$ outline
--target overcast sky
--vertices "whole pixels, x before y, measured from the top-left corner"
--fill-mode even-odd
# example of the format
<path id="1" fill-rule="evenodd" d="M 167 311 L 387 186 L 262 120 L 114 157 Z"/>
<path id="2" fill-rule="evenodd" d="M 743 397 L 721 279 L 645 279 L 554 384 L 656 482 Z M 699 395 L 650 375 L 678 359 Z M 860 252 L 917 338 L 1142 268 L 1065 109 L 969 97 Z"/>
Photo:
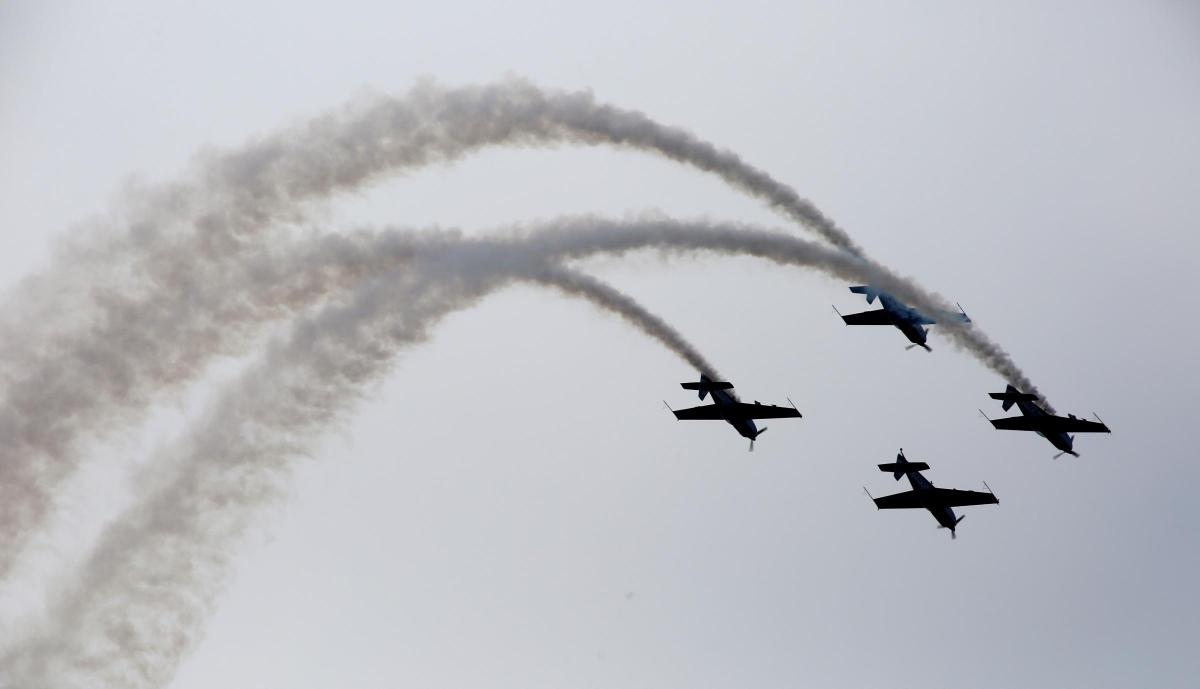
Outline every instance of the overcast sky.
<path id="1" fill-rule="evenodd" d="M 262 520 L 207 630 L 170 687 L 646 687 L 1192 687 L 1200 673 L 1200 529 L 1193 502 L 1200 480 L 1193 430 L 1200 380 L 1195 206 L 1200 190 L 1200 6 L 1184 1 L 1072 2 L 644 3 L 621 0 L 569 8 L 553 2 L 399 4 L 262 2 L 9 2 L 0 7 L 0 273 L 8 286 L 43 267 L 56 238 L 109 207 L 128 178 L 171 180 L 201 148 L 227 148 L 370 93 L 400 93 L 425 76 L 455 86 L 519 75 L 548 88 L 591 89 L 599 100 L 635 109 L 733 150 L 810 198 L 879 260 L 963 305 L 978 325 L 1000 342 L 1062 412 L 1100 413 L 1114 433 L 1076 439 L 1081 458 L 1063 457 L 1036 435 L 995 432 L 975 409 L 1002 414 L 988 395 L 1004 382 L 935 335 L 932 354 L 913 350 L 895 329 L 845 328 L 835 314 L 865 307 L 844 283 L 747 259 L 661 261 L 649 256 L 584 266 L 642 300 L 691 339 L 749 399 L 796 401 L 804 419 L 773 421 L 754 452 L 725 424 L 677 423 L 662 406 L 696 402 L 678 383 L 696 374 L 654 342 L 587 305 L 530 287 L 508 290 L 442 322 L 427 345 L 399 352 L 396 368 L 299 468 L 290 499 Z M 324 216 L 329 232 L 366 223 L 486 228 L 567 213 L 644 211 L 784 226 L 784 220 L 710 176 L 638 153 L 563 147 L 552 151 L 488 150 L 456 164 L 413 172 L 335 201 Z M 877 512 L 866 497 L 908 488 L 875 469 L 902 446 L 938 486 L 995 489 L 1000 505 L 969 508 L 953 543 L 925 511 Z M 97 446 L 89 493 L 119 495 L 128 463 L 185 428 L 221 369 L 117 446 Z"/>

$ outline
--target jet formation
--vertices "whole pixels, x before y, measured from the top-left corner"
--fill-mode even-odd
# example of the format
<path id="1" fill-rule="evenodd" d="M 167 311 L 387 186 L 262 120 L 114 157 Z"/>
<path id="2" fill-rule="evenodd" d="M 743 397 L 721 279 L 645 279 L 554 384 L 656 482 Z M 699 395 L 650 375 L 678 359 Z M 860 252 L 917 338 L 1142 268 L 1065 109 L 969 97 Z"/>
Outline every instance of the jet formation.
<path id="1" fill-rule="evenodd" d="M 930 468 L 925 462 L 909 462 L 901 449 L 894 462 L 877 465 L 882 471 L 891 472 L 897 481 L 907 476 L 912 490 L 879 498 L 870 497 L 878 509 L 925 508 L 955 539 L 957 526 L 963 517 L 956 515 L 952 508 L 971 505 L 996 504 L 998 500 L 989 487 L 987 492 L 937 488 L 920 473 Z M 717 381 L 702 371 L 698 381 L 680 383 L 684 389 L 697 391 L 700 401 L 712 396 L 711 404 L 676 410 L 664 403 L 677 420 L 723 420 L 751 442 L 749 449 L 753 451 L 756 439 L 768 428 L 757 426 L 756 420 L 782 418 L 802 418 L 801 414 L 789 398 L 789 407 L 742 402 L 733 392 L 733 385 L 726 381 Z M 1074 433 L 1111 433 L 1097 414 L 1096 421 L 1082 419 L 1072 414 L 1065 417 L 1048 412 L 1035 394 L 1022 392 L 1009 383 L 1003 393 L 988 393 L 991 398 L 1001 401 L 1003 410 L 1008 411 L 1015 403 L 1022 414 L 1018 416 L 987 420 L 998 430 L 1032 431 L 1047 439 L 1059 452 L 1054 458 L 1067 454 L 1080 456 L 1074 449 Z M 907 305 L 890 293 L 870 285 L 849 286 L 850 292 L 864 295 L 869 305 L 879 300 L 881 309 L 846 315 L 833 308 L 847 325 L 891 325 L 901 331 L 911 343 L 907 348 L 921 347 L 930 352 L 927 327 L 941 322 L 972 323 L 965 311 L 938 313 L 935 318 Z"/>

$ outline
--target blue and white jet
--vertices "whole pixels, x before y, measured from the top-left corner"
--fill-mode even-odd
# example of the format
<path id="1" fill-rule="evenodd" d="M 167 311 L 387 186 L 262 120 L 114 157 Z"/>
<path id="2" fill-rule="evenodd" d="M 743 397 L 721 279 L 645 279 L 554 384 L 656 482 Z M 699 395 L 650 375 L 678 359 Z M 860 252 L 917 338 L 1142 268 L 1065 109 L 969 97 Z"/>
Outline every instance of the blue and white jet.
<path id="1" fill-rule="evenodd" d="M 999 500 L 990 491 L 986 493 L 966 490 L 937 488 L 919 472 L 929 470 L 929 465 L 923 462 L 909 462 L 901 449 L 894 463 L 878 464 L 880 471 L 892 472 L 897 482 L 904 476 L 908 477 L 912 490 L 875 499 L 865 490 L 879 509 L 901 509 L 924 508 L 932 514 L 939 524 L 939 528 L 949 529 L 953 540 L 956 536 L 956 527 L 963 517 L 956 516 L 952 508 L 958 506 L 997 504 Z"/>
<path id="2" fill-rule="evenodd" d="M 900 330 L 912 343 L 907 349 L 919 346 L 928 351 L 932 350 L 926 343 L 928 331 L 925 326 L 936 324 L 938 321 L 905 304 L 890 294 L 871 286 L 858 285 L 849 287 L 850 292 L 864 295 L 869 305 L 878 297 L 883 308 L 876 310 L 847 315 L 843 315 L 834 307 L 835 312 L 842 318 L 846 325 L 891 325 Z M 965 323 L 971 323 L 970 319 L 960 307 L 959 313 L 948 313 L 943 317 Z"/>
<path id="3" fill-rule="evenodd" d="M 1080 457 L 1073 449 L 1074 433 L 1085 432 L 1112 433 L 1097 415 L 1097 421 L 1082 419 L 1070 414 L 1066 417 L 1052 415 L 1040 406 L 1036 395 L 1021 392 L 1009 383 L 1004 393 L 989 393 L 990 398 L 1003 401 L 1002 409 L 1006 411 L 1016 404 L 1021 412 L 1022 416 L 992 419 L 983 414 L 997 430 L 1033 431 L 1046 438 L 1055 448 L 1061 451 L 1052 458 L 1056 459 L 1064 454 Z"/>
<path id="4" fill-rule="evenodd" d="M 680 410 L 675 410 L 666 405 L 678 420 L 724 420 L 736 429 L 740 435 L 750 440 L 750 450 L 753 451 L 755 439 L 768 428 L 757 428 L 754 419 L 783 418 L 801 418 L 801 414 L 794 406 L 788 407 L 764 405 L 757 401 L 752 404 L 741 402 L 731 391 L 734 387 L 730 382 L 714 381 L 702 373 L 699 382 L 686 382 L 680 384 L 684 389 L 698 390 L 699 399 L 703 400 L 711 393 L 713 400 L 711 404 Z"/>

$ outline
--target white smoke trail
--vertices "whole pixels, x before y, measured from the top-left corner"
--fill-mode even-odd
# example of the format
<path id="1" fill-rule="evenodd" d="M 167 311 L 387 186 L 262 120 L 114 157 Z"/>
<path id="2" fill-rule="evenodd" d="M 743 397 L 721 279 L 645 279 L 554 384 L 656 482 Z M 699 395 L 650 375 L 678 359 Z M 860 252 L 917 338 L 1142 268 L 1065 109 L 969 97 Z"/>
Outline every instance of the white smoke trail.
<path id="1" fill-rule="evenodd" d="M 814 268 L 839 279 L 876 285 L 925 313 L 953 313 L 949 300 L 924 290 L 910 278 L 904 277 L 869 259 L 753 225 L 702 221 L 683 222 L 655 215 L 616 221 L 590 215 L 560 219 L 543 224 L 510 228 L 471 242 L 463 242 L 459 250 L 465 254 L 478 253 L 478 269 L 485 272 L 505 263 L 521 264 L 532 254 L 549 261 L 580 259 L 602 253 L 610 255 L 650 249 L 676 253 L 699 252 L 760 257 L 780 264 Z M 939 326 L 948 339 L 1015 386 L 1036 395 L 1039 391 L 1003 349 L 978 328 L 948 318 Z M 362 256 L 378 262 L 392 250 L 410 257 L 416 255 L 404 242 L 404 233 L 385 232 L 378 234 L 365 232 L 344 241 L 340 249 L 343 256 Z"/>
<path id="2" fill-rule="evenodd" d="M 37 689 L 44 687 L 156 687 L 168 681 L 183 654 L 195 644 L 227 573 L 231 548 L 258 511 L 278 494 L 293 460 L 303 454 L 311 438 L 342 416 L 358 397 L 361 387 L 386 371 L 396 350 L 424 340 L 429 327 L 448 312 L 470 306 L 485 294 L 516 279 L 553 282 L 562 289 L 595 294 L 588 280 L 547 270 L 547 262 L 650 249 L 671 253 L 698 252 L 750 254 L 785 264 L 812 266 L 846 279 L 869 280 L 926 309 L 939 303 L 881 268 L 837 250 L 778 234 L 741 226 L 680 223 L 659 218 L 621 223 L 592 218 L 561 222 L 545 229 L 528 229 L 509 236 L 412 249 L 399 233 L 365 234 L 342 240 L 348 248 L 338 255 L 387 262 L 389 251 L 404 257 L 406 268 L 369 279 L 348 305 L 333 306 L 297 327 L 288 343 L 272 347 L 262 363 L 243 376 L 171 456 L 151 464 L 167 474 L 157 491 L 106 532 L 97 551 L 79 572 L 79 585 L 59 602 L 44 629 L 11 647 L 3 658 L 7 686 Z M 346 272 L 362 272 L 358 263 Z"/>
<path id="3" fill-rule="evenodd" d="M 713 365 L 673 327 L 661 318 L 647 310 L 631 297 L 609 285 L 586 274 L 557 265 L 547 263 L 524 277 L 529 280 L 557 289 L 567 294 L 589 300 L 602 309 L 616 314 L 647 335 L 657 340 L 690 364 L 699 373 L 708 375 L 712 380 L 723 380 Z"/>
<path id="4" fill-rule="evenodd" d="M 30 279 L 0 308 L 0 381 L 3 385 L 0 431 L 10 442 L 0 446 L 0 578 L 9 570 L 25 537 L 50 509 L 55 490 L 79 458 L 81 444 L 137 423 L 156 399 L 195 379 L 215 355 L 240 353 L 265 321 L 291 313 L 288 299 L 303 295 L 245 290 L 237 261 L 293 236 L 283 224 L 303 219 L 306 204 L 365 185 L 382 175 L 456 159 L 484 146 L 511 145 L 605 144 L 648 151 L 718 175 L 732 185 L 762 199 L 846 249 L 858 251 L 842 231 L 793 190 L 727 152 L 683 130 L 659 124 L 640 113 L 597 103 L 590 93 L 544 91 L 525 81 L 514 80 L 454 90 L 423 83 L 402 97 L 366 99 L 225 154 L 204 154 L 181 183 L 133 192 L 113 217 L 62 248 L 49 272 Z M 281 301 L 259 301 L 260 293 Z"/>
<path id="5" fill-rule="evenodd" d="M 304 247 L 295 260 L 323 275 L 362 276 L 420 255 L 425 251 L 439 251 L 456 244 L 461 254 L 478 254 L 477 269 L 487 272 L 507 263 L 512 271 L 536 257 L 551 263 L 603 254 L 619 254 L 650 249 L 678 253 L 708 252 L 727 255 L 753 256 L 783 264 L 817 269 L 841 280 L 874 284 L 927 314 L 955 312 L 947 299 L 923 289 L 913 279 L 897 274 L 874 261 L 780 232 L 749 224 L 705 221 L 679 221 L 653 214 L 621 220 L 585 215 L 502 229 L 470 242 L 452 234 L 441 243 L 435 235 L 421 234 L 422 244 L 413 245 L 410 230 L 399 230 L 336 235 L 321 238 L 315 247 Z M 1018 388 L 1038 395 L 1037 388 L 999 345 L 976 327 L 948 319 L 939 328 L 952 342 Z M 280 253 L 275 259 L 286 266 L 289 261 Z M 321 262 L 327 253 L 329 263 Z"/>
<path id="6" fill-rule="evenodd" d="M 168 682 L 182 656 L 195 644 L 229 569 L 231 550 L 258 512 L 278 496 L 293 462 L 316 434 L 338 419 L 358 397 L 362 386 L 386 371 L 396 350 L 425 339 L 429 325 L 448 312 L 468 306 L 506 282 L 523 278 L 580 296 L 616 313 L 685 356 L 694 366 L 712 368 L 684 339 L 626 295 L 590 277 L 533 260 L 500 262 L 501 271 L 479 270 L 479 252 L 427 251 L 419 262 L 368 281 L 348 305 L 332 306 L 296 328 L 289 343 L 273 346 L 264 360 L 229 389 L 173 456 L 159 458 L 150 467 L 160 473 L 158 490 L 105 532 L 99 547 L 81 570 L 78 585 L 58 602 L 45 627 L 11 648 L 0 659 L 0 686 L 29 688 L 158 687 Z"/>
<path id="7" fill-rule="evenodd" d="M 891 293 L 924 313 L 951 313 L 955 311 L 944 297 L 924 290 L 914 280 L 897 274 L 872 260 L 780 233 L 767 231 L 747 225 L 696 222 L 684 223 L 668 219 L 649 218 L 632 221 L 614 221 L 593 217 L 581 217 L 552 223 L 545 228 L 518 230 L 516 237 L 537 247 L 538 254 L 559 259 L 583 258 L 597 253 L 616 254 L 647 249 L 681 252 L 705 251 L 723 254 L 757 256 L 780 264 L 812 267 L 840 279 L 871 284 Z M 1021 390 L 1040 396 L 1037 388 L 999 344 L 994 342 L 980 328 L 945 318 L 940 325 L 941 331 L 950 341 Z M 1043 404 L 1053 414 L 1053 406 Z"/>
<path id="8" fill-rule="evenodd" d="M 161 687 L 168 682 L 180 658 L 196 643 L 230 566 L 230 549 L 264 505 L 269 505 L 285 486 L 291 466 L 319 428 L 336 420 L 358 395 L 361 386 L 387 369 L 389 352 L 423 336 L 425 310 L 445 311 L 445 306 L 433 306 L 440 294 L 413 272 L 397 271 L 363 288 L 351 304 L 331 309 L 296 326 L 290 341 L 272 346 L 263 360 L 221 396 L 210 412 L 174 452 L 153 462 L 159 487 L 104 533 L 98 548 L 77 574 L 80 584 L 57 601 L 47 622 L 0 657 L 0 685 L 8 689 L 83 689 Z M 365 322 L 360 313 L 385 314 L 375 323 Z M 378 302 L 386 296 L 389 302 L 382 312 Z"/>
<path id="9" fill-rule="evenodd" d="M 530 252 L 551 261 L 585 258 L 599 253 L 617 254 L 650 249 L 679 253 L 703 251 L 721 254 L 754 256 L 782 264 L 814 268 L 839 279 L 876 285 L 925 313 L 935 314 L 955 312 L 948 299 L 924 290 L 913 279 L 901 276 L 874 261 L 783 233 L 748 224 L 701 221 L 684 222 L 656 216 L 614 221 L 594 215 L 560 219 L 542 224 L 510 228 L 471 242 L 462 241 L 461 251 L 479 253 L 478 268 L 486 272 L 505 262 L 524 262 Z M 1038 395 L 1038 390 L 1004 350 L 978 328 L 948 318 L 939 326 L 949 340 L 1018 388 Z M 390 252 L 398 252 L 408 258 L 420 254 L 405 243 L 405 232 L 362 233 L 338 241 L 338 250 L 343 258 L 356 257 L 385 266 Z"/>
<path id="10" fill-rule="evenodd" d="M 0 578 L 8 572 L 28 533 L 51 510 L 56 488 L 76 464 L 85 443 L 136 424 L 155 401 L 195 379 L 216 354 L 240 354 L 266 321 L 293 313 L 289 299 L 304 296 L 243 289 L 241 260 L 294 235 L 286 225 L 303 219 L 308 205 L 400 171 L 457 159 L 486 146 L 612 145 L 652 153 L 713 173 L 856 256 L 862 252 L 841 229 L 793 190 L 737 157 L 681 129 L 654 122 L 643 114 L 600 103 L 588 92 L 544 91 L 525 81 L 514 80 L 452 90 L 425 83 L 399 98 L 368 98 L 227 153 L 201 156 L 183 182 L 134 193 L 102 226 L 61 249 L 51 270 L 26 282 L 0 309 L 0 382 L 3 386 L 0 431 L 10 442 L 0 445 Z"/>

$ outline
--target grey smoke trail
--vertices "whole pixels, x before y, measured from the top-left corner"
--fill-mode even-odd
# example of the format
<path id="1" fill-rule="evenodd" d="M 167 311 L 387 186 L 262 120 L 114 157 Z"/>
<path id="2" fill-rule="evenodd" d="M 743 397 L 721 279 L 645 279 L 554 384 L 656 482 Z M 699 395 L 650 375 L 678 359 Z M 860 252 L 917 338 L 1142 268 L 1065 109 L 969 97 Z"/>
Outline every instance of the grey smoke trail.
<path id="1" fill-rule="evenodd" d="M 924 290 L 912 279 L 900 275 L 869 259 L 849 254 L 835 248 L 749 225 L 735 223 L 683 222 L 661 217 L 650 217 L 617 221 L 591 216 L 583 216 L 558 220 L 539 226 L 519 227 L 461 246 L 463 254 L 478 253 L 478 270 L 487 270 L 489 265 L 525 260 L 530 253 L 550 262 L 586 258 L 599 254 L 619 255 L 634 251 L 651 250 L 677 254 L 703 252 L 727 255 L 750 255 L 782 264 L 813 268 L 840 279 L 877 285 L 927 314 L 951 313 L 955 310 L 945 298 Z M 977 327 L 947 319 L 938 327 L 949 340 L 1018 388 L 1038 395 L 1037 388 L 1002 348 Z M 375 255 L 382 252 L 359 247 L 356 251 Z M 377 240 L 387 242 L 385 233 Z"/>
<path id="2" fill-rule="evenodd" d="M 650 312 L 629 296 L 609 285 L 586 274 L 554 264 L 547 264 L 528 275 L 526 279 L 555 288 L 565 293 L 591 301 L 602 309 L 615 313 L 647 335 L 657 340 L 686 361 L 700 373 L 706 374 L 714 380 L 723 380 L 713 365 L 675 329 L 658 316 Z"/>
<path id="3" fill-rule="evenodd" d="M 577 216 L 534 225 L 512 227 L 460 245 L 462 255 L 477 254 L 476 269 L 487 273 L 506 263 L 511 271 L 532 270 L 525 265 L 532 257 L 551 262 L 587 258 L 598 254 L 615 255 L 652 249 L 675 254 L 705 252 L 727 255 L 750 255 L 783 264 L 817 269 L 837 279 L 874 284 L 924 312 L 932 314 L 956 312 L 947 299 L 922 289 L 913 279 L 897 274 L 874 261 L 824 245 L 749 224 L 675 220 L 659 216 L 615 220 L 594 216 Z M 327 250 L 335 255 L 334 262 L 347 261 L 341 267 L 356 275 L 371 271 L 367 266 L 388 267 L 394 257 L 412 258 L 422 253 L 409 243 L 407 231 L 362 232 L 355 235 L 323 237 L 318 252 L 304 251 L 303 264 L 321 266 L 319 254 Z M 948 319 L 938 327 L 950 341 L 1020 389 L 1039 395 L 1038 390 L 1002 347 L 990 339 L 980 328 Z M 435 252 L 447 246 L 430 237 L 425 245 Z M 327 265 L 320 270 L 335 274 L 339 270 Z"/>
<path id="4" fill-rule="evenodd" d="M 241 538 L 252 519 L 284 490 L 293 461 L 304 453 L 315 432 L 343 415 L 365 384 L 387 369 L 390 351 L 421 339 L 430 309 L 441 313 L 448 307 L 429 279 L 399 270 L 362 288 L 353 303 L 329 309 L 297 326 L 288 342 L 272 346 L 263 360 L 223 394 L 210 412 L 172 454 L 154 460 L 159 488 L 104 533 L 98 548 L 78 574 L 80 584 L 59 601 L 43 629 L 33 630 L 0 658 L 0 685 L 8 689 L 79 689 L 165 687 L 181 658 L 193 647 L 230 568 L 230 546 Z M 385 315 L 375 322 L 363 321 L 365 312 Z M 387 309 L 378 303 L 389 297 Z"/>
<path id="5" fill-rule="evenodd" d="M 154 301 L 114 291 L 104 296 L 104 308 L 92 316 L 99 324 L 62 336 L 22 378 L 7 385 L 0 410 L 0 474 L 0 576 L 9 571 L 19 553 L 21 544 L 50 509 L 56 486 L 82 461 L 89 439 L 106 435 L 111 429 L 134 426 L 157 397 L 196 378 L 216 355 L 240 353 L 255 340 L 266 323 L 290 316 L 334 290 L 347 288 L 360 280 L 350 263 L 337 263 L 336 244 L 316 241 L 311 252 L 302 255 L 270 245 L 246 251 L 238 261 L 192 274 L 174 289 L 179 298 Z M 410 237 L 407 246 L 420 246 L 420 240 Z"/>
<path id="6" fill-rule="evenodd" d="M 278 496 L 292 462 L 319 431 L 343 416 L 358 397 L 360 388 L 386 371 L 396 350 L 423 341 L 430 326 L 446 313 L 472 305 L 489 292 L 517 279 L 547 280 L 546 262 L 650 249 L 672 254 L 703 252 L 750 254 L 785 264 L 812 266 L 842 278 L 873 281 L 924 309 L 939 303 L 881 268 L 832 248 L 743 226 L 680 223 L 662 219 L 620 223 L 592 218 L 564 221 L 547 229 L 527 229 L 513 235 L 415 251 L 406 247 L 407 268 L 370 279 L 349 304 L 333 306 L 297 327 L 288 343 L 272 347 L 262 363 L 243 376 L 172 455 L 151 464 L 167 474 L 157 491 L 105 534 L 97 551 L 82 568 L 78 587 L 65 597 L 40 633 L 10 648 L 0 664 L 10 673 L 4 685 L 25 688 L 103 686 L 154 687 L 168 680 L 181 657 L 194 645 L 228 570 L 230 550 L 259 510 Z M 339 255 L 379 257 L 404 248 L 403 236 L 361 234 L 343 240 L 349 247 Z M 571 277 L 571 286 L 587 283 Z"/>
<path id="7" fill-rule="evenodd" d="M 916 286 L 868 262 L 831 249 L 778 234 L 735 225 L 685 224 L 667 220 L 647 220 L 623 223 L 587 218 L 559 222 L 559 231 L 528 232 L 532 241 L 541 242 L 543 253 L 568 258 L 598 251 L 627 251 L 656 246 L 646 238 L 659 235 L 664 237 L 662 246 L 699 247 L 734 253 L 742 252 L 805 265 L 824 265 L 826 270 L 847 279 L 865 280 L 889 290 L 931 314 L 946 307 L 944 301 L 921 292 Z M 256 318 L 278 317 L 322 297 L 328 290 L 374 270 L 390 267 L 414 251 L 414 238 L 401 232 L 356 244 L 354 238 L 322 238 L 306 251 L 292 255 L 280 250 L 255 253 L 256 260 L 241 264 L 242 274 L 228 269 L 222 286 L 245 296 L 239 312 L 226 308 L 208 316 L 213 327 L 223 322 L 253 324 Z M 977 329 L 948 327 L 944 330 L 955 341 L 1020 388 L 1037 392 L 1031 382 L 1023 378 L 1008 356 Z M 9 513 L 36 514 L 43 493 L 10 491 Z M 422 242 L 436 246 L 447 240 L 428 236 Z M 66 474 L 72 465 L 62 461 L 55 469 Z M 16 524 L 9 524 L 10 533 L 20 535 Z M 251 307 L 257 298 L 259 306 Z"/>
<path id="8" fill-rule="evenodd" d="M 108 530 L 82 571 L 80 584 L 59 604 L 44 630 L 7 651 L 0 661 L 8 674 L 0 676 L 0 686 L 33 689 L 79 687 L 158 687 L 168 682 L 181 658 L 194 645 L 230 567 L 230 551 L 259 511 L 278 497 L 293 463 L 316 434 L 339 419 L 359 396 L 362 386 L 387 371 L 395 351 L 425 339 L 429 326 L 444 314 L 472 305 L 494 289 L 516 279 L 531 280 L 587 299 L 623 317 L 706 371 L 712 368 L 681 336 L 624 294 L 588 276 L 533 260 L 501 261 L 502 270 L 480 271 L 478 254 L 441 250 L 424 254 L 420 263 L 368 280 L 349 304 L 333 306 L 296 327 L 289 343 L 272 347 L 264 361 L 229 390 L 173 456 L 160 458 L 151 466 L 172 476 L 158 479 L 160 489 Z"/>
<path id="9" fill-rule="evenodd" d="M 54 491 L 78 460 L 82 445 L 136 424 L 155 401 L 195 379 L 216 355 L 240 353 L 261 331 L 261 323 L 290 314 L 289 295 L 272 295 L 284 301 L 257 301 L 261 291 L 240 291 L 238 262 L 267 244 L 283 242 L 296 235 L 287 225 L 304 220 L 308 205 L 400 171 L 457 159 L 485 146 L 613 145 L 661 155 L 711 173 L 761 199 L 845 249 L 858 252 L 846 234 L 791 189 L 735 156 L 680 129 L 660 124 L 637 112 L 597 103 L 590 93 L 544 91 L 525 81 L 515 81 L 451 90 L 424 83 L 400 98 L 368 98 L 227 153 L 202 155 L 180 183 L 131 192 L 123 205 L 96 227 L 61 248 L 50 271 L 26 281 L 0 308 L 0 383 L 3 387 L 0 434 L 11 441 L 0 446 L 0 578 L 10 569 L 25 537 L 52 507 Z"/>

